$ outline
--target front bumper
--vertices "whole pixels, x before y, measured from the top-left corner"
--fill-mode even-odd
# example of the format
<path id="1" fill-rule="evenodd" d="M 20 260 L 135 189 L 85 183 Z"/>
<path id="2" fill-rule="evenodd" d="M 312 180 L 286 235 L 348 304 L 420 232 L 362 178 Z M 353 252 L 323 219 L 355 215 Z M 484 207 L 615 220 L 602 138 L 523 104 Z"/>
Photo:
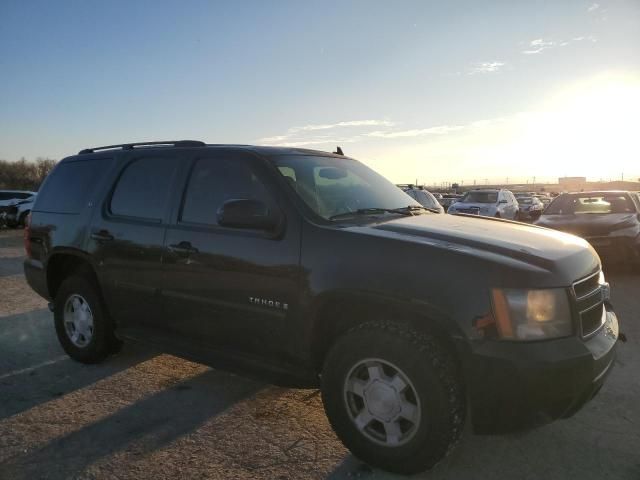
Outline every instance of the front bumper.
<path id="1" fill-rule="evenodd" d="M 597 237 L 587 237 L 585 238 L 593 247 L 604 261 L 611 263 L 615 263 L 640 261 L 640 237 L 624 236 L 601 236 Z"/>
<path id="2" fill-rule="evenodd" d="M 522 343 L 512 342 L 487 341 L 473 348 L 466 371 L 468 382 L 470 407 L 474 430 L 479 433 L 502 433 L 530 428 L 560 418 L 566 418 L 574 414 L 598 392 L 614 363 L 618 329 L 618 321 L 614 312 L 608 308 L 606 322 L 595 335 L 586 340 L 575 337 L 554 340 Z"/>

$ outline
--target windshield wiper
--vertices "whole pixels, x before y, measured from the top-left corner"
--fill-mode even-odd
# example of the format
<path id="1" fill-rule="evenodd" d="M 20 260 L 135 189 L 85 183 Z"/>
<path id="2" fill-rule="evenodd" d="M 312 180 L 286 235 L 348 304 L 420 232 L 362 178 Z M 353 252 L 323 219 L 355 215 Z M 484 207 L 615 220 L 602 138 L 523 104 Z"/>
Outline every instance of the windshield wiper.
<path id="1" fill-rule="evenodd" d="M 352 211 L 340 213 L 329 217 L 330 221 L 338 219 L 343 218 L 360 215 L 368 215 L 384 213 L 395 213 L 409 216 L 414 214 L 405 208 L 399 209 L 393 209 L 373 207 L 371 208 L 363 208 Z"/>
<path id="2" fill-rule="evenodd" d="M 394 209 L 394 211 L 410 212 L 414 212 L 423 210 L 428 211 L 434 213 L 440 213 L 438 209 L 426 207 L 421 205 L 410 205 L 410 206 L 397 209 Z"/>
<path id="3" fill-rule="evenodd" d="M 363 215 L 369 215 L 383 213 L 393 213 L 408 216 L 413 216 L 418 212 L 424 210 L 434 213 L 439 213 L 439 210 L 417 205 L 410 205 L 410 206 L 392 209 L 375 207 L 359 209 L 349 212 L 345 212 L 331 216 L 328 220 L 333 220 L 352 216 Z"/>

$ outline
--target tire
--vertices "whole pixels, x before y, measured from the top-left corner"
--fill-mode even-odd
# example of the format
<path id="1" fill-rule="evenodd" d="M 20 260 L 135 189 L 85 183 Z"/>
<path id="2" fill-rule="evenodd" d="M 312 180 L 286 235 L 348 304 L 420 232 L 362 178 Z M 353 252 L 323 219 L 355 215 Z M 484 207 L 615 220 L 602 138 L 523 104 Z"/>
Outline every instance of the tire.
<path id="1" fill-rule="evenodd" d="M 97 285 L 89 276 L 79 275 L 73 275 L 64 280 L 58 291 L 54 301 L 54 320 L 57 336 L 64 350 L 70 357 L 79 362 L 89 364 L 94 364 L 102 361 L 119 347 L 119 341 L 115 338 L 113 323 L 106 310 Z M 74 322 L 73 326 L 65 324 L 65 315 Z M 70 331 L 81 332 L 73 339 Z M 91 327 L 87 326 L 89 315 L 91 319 Z M 74 311 L 78 311 L 78 319 L 74 315 Z M 78 329 L 74 325 L 79 325 Z"/>
<path id="2" fill-rule="evenodd" d="M 395 473 L 410 474 L 430 469 L 453 450 L 462 435 L 466 410 L 463 389 L 452 354 L 432 336 L 391 322 L 371 322 L 355 327 L 337 340 L 327 356 L 322 373 L 322 397 L 327 416 L 339 438 L 354 455 L 369 464 Z M 386 425 L 379 419 L 386 415 Z M 362 419 L 359 428 L 355 419 Z M 363 366 L 368 372 L 359 373 Z M 368 373 L 373 368 L 374 375 Z"/>

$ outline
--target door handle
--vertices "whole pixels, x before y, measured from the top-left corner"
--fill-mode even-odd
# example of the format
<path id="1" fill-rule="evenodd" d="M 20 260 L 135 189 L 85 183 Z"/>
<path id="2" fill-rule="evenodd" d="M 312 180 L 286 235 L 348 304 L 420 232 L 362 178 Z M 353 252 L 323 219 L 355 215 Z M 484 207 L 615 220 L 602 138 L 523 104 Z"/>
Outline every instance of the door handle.
<path id="1" fill-rule="evenodd" d="M 95 240 L 98 241 L 110 241 L 114 239 L 114 236 L 110 234 L 107 230 L 99 230 L 101 231 L 91 233 L 90 237 Z"/>
<path id="2" fill-rule="evenodd" d="M 190 242 L 186 241 L 182 241 L 177 244 L 168 245 L 168 249 L 170 252 L 185 256 L 194 253 L 198 253 L 199 251 L 197 248 L 192 246 Z"/>

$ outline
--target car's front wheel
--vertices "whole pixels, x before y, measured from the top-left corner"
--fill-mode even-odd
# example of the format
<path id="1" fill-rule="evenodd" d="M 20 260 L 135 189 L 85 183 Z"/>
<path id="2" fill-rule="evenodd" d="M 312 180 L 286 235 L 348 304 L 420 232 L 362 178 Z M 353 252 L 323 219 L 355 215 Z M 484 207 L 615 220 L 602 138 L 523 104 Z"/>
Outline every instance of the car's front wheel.
<path id="1" fill-rule="evenodd" d="M 105 308 L 97 286 L 89 276 L 76 275 L 65 279 L 58 290 L 54 302 L 54 319 L 57 336 L 65 352 L 73 359 L 88 364 L 97 363 L 105 359 L 118 346 L 118 340 L 115 338 L 113 324 Z"/>
<path id="2" fill-rule="evenodd" d="M 357 327 L 344 335 L 335 343 L 327 357 L 322 374 L 322 392 L 325 409 L 332 426 L 340 438 L 355 456 L 372 465 L 390 471 L 407 474 L 423 471 L 432 467 L 450 452 L 460 437 L 463 428 L 465 412 L 463 391 L 452 354 L 431 335 L 387 322 L 371 322 Z"/>

